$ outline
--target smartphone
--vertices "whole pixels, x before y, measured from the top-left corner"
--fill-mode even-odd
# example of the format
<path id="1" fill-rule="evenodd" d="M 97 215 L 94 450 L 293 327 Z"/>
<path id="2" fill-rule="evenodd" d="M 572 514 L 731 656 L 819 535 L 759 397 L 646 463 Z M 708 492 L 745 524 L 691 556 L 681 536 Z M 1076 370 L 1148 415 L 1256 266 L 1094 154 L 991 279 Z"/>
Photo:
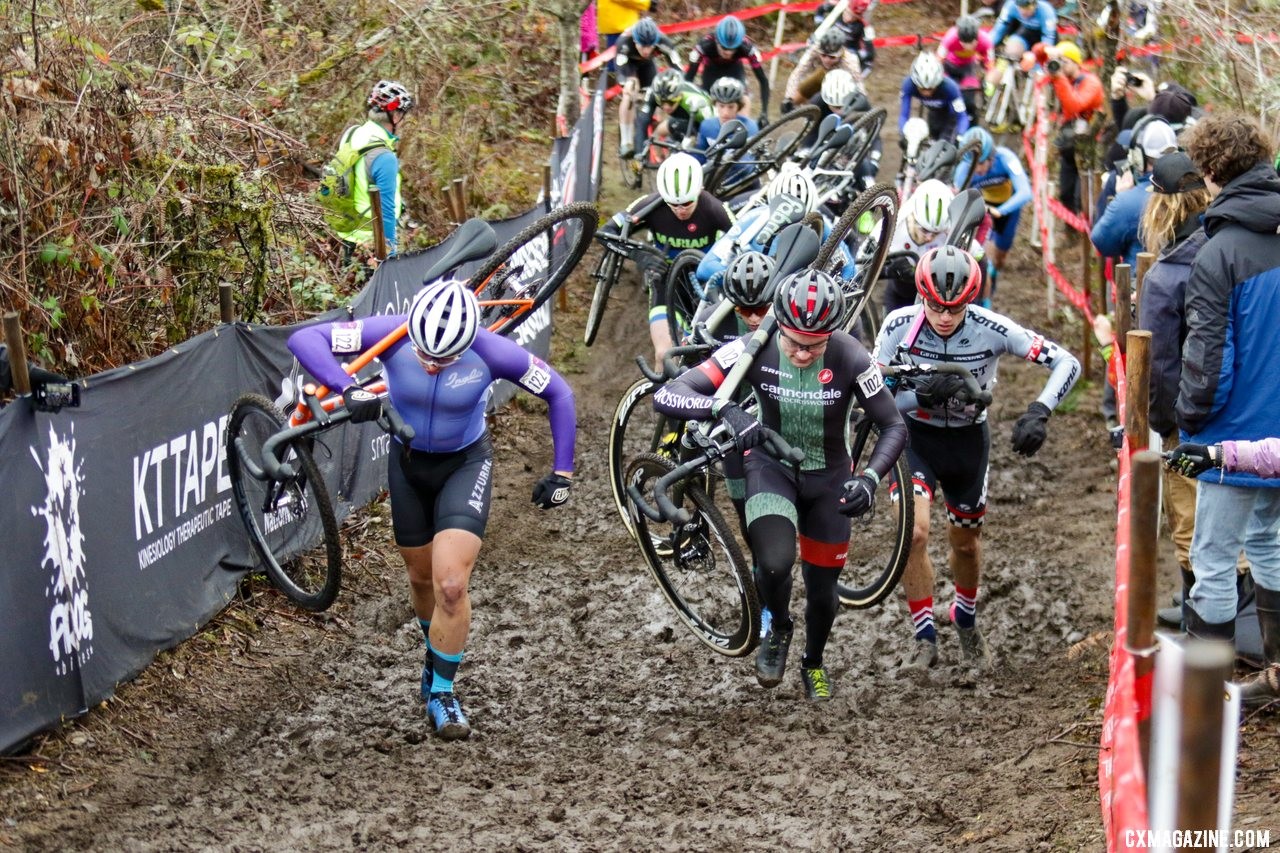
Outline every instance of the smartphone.
<path id="1" fill-rule="evenodd" d="M 1133 166 L 1127 158 L 1114 161 L 1113 166 L 1117 179 L 1126 172 L 1131 174 L 1136 185 L 1138 177 L 1134 172 Z"/>

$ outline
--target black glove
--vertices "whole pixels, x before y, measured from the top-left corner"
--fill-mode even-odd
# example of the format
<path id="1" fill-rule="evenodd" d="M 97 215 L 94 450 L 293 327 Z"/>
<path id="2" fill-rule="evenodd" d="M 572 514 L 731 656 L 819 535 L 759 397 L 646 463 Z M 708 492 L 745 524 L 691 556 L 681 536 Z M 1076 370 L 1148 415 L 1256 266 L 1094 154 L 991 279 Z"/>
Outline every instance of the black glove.
<path id="1" fill-rule="evenodd" d="M 942 406 L 948 400 L 964 389 L 964 382 L 962 377 L 952 373 L 939 373 L 919 380 L 916 386 L 917 403 L 922 408 L 932 408 Z"/>
<path id="2" fill-rule="evenodd" d="M 907 256 L 899 255 L 891 260 L 885 268 L 883 276 L 898 282 L 914 283 L 915 271 L 915 263 Z"/>
<path id="3" fill-rule="evenodd" d="M 864 473 L 846 482 L 843 489 L 838 510 L 841 514 L 852 517 L 859 517 L 870 511 L 874 504 L 875 491 L 879 483 L 870 473 Z"/>
<path id="4" fill-rule="evenodd" d="M 729 401 L 720 407 L 716 413 L 717 417 L 728 426 L 734 437 L 735 445 L 739 451 L 745 451 L 760 444 L 763 438 L 758 420 L 745 412 L 735 402 Z"/>
<path id="5" fill-rule="evenodd" d="M 1025 457 L 1033 456 L 1040 448 L 1045 440 L 1047 432 L 1047 422 L 1052 410 L 1038 401 L 1033 401 L 1015 423 L 1012 434 L 1012 449 Z"/>
<path id="6" fill-rule="evenodd" d="M 351 414 L 350 420 L 353 424 L 377 420 L 382 414 L 382 398 L 356 385 L 351 385 L 343 391 L 344 405 Z"/>
<path id="7" fill-rule="evenodd" d="M 1221 445 L 1213 445 L 1209 446 L 1189 443 L 1180 443 L 1169 455 L 1166 462 L 1169 469 L 1186 477 L 1193 478 L 1213 468 L 1222 466 L 1223 455 Z"/>
<path id="8" fill-rule="evenodd" d="M 567 502 L 571 487 L 571 479 L 552 471 L 536 484 L 532 493 L 532 502 L 542 509 L 548 509 L 559 506 Z"/>
<path id="9" fill-rule="evenodd" d="M 780 114 L 785 115 L 795 109 L 795 105 L 791 99 L 784 99 L 780 106 Z"/>

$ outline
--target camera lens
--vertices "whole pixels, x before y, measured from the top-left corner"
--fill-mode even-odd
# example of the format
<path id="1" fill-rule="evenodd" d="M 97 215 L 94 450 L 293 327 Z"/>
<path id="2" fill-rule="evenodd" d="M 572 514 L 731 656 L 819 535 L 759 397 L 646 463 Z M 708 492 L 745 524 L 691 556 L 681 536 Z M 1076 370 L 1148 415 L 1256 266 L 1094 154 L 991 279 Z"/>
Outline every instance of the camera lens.
<path id="1" fill-rule="evenodd" d="M 1050 59 L 1046 64 L 1048 71 L 1052 73 L 1059 71 L 1061 67 L 1060 61 L 1056 59 Z"/>

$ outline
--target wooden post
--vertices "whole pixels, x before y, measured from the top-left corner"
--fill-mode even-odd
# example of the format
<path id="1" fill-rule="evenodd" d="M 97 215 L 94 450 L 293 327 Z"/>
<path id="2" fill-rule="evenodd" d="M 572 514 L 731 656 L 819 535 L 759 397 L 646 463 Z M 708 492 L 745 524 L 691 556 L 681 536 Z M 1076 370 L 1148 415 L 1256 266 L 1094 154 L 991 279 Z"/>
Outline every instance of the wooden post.
<path id="1" fill-rule="evenodd" d="M 1180 717 L 1179 759 L 1176 830 L 1211 830 L 1217 827 L 1224 707 L 1224 682 L 1230 678 L 1234 657 L 1232 644 L 1218 640 L 1189 639 L 1185 645 Z"/>
<path id="2" fill-rule="evenodd" d="M 219 294 L 220 314 L 221 322 L 226 324 L 235 322 L 235 313 L 232 286 L 229 282 L 222 282 L 219 286 Z"/>
<path id="3" fill-rule="evenodd" d="M 551 196 L 552 189 L 551 170 L 550 164 L 542 166 L 542 188 L 544 213 L 550 213 L 553 207 L 553 202 Z"/>
<path id="4" fill-rule="evenodd" d="M 1116 313 L 1115 332 L 1118 344 L 1122 353 L 1127 353 L 1127 334 L 1133 326 L 1130 299 L 1130 268 L 1128 264 L 1117 264 L 1114 271 L 1116 294 Z"/>
<path id="5" fill-rule="evenodd" d="M 463 188 L 463 179 L 459 178 L 452 179 L 450 188 L 453 195 L 455 209 L 457 213 L 459 222 L 465 221 L 466 217 L 466 206 Z"/>
<path id="6" fill-rule="evenodd" d="M 382 204 L 380 190 L 375 186 L 370 186 L 368 192 L 370 203 L 370 210 L 374 244 L 374 253 L 379 262 L 386 259 L 388 252 L 382 217 Z"/>
<path id="7" fill-rule="evenodd" d="M 449 185 L 443 185 L 440 190 L 440 195 L 450 220 L 455 224 L 460 224 L 454 204 L 452 195 Z"/>
<path id="8" fill-rule="evenodd" d="M 1148 252 L 1138 252 L 1137 257 L 1136 279 L 1135 284 L 1134 304 L 1140 312 L 1142 290 L 1146 273 L 1150 269 L 1156 258 L 1155 254 Z"/>
<path id="9" fill-rule="evenodd" d="M 20 315 L 16 311 L 5 312 L 3 319 L 3 328 L 8 350 L 13 387 L 16 394 L 21 395 L 26 395 L 31 393 L 30 379 L 24 339 L 22 335 L 20 320 Z"/>
<path id="10" fill-rule="evenodd" d="M 1091 311 L 1093 306 L 1091 274 L 1091 267 L 1092 245 L 1088 234 L 1081 234 L 1081 272 L 1083 293 L 1085 305 Z M 1091 373 L 1093 330 L 1087 317 L 1082 317 L 1083 336 L 1082 341 L 1082 355 L 1083 373 L 1086 377 Z M 1082 181 L 1082 186 L 1087 186 L 1091 181 L 1091 174 L 1088 180 Z"/>
<path id="11" fill-rule="evenodd" d="M 1133 455 L 1131 462 L 1131 489 L 1130 512 L 1127 651 L 1134 656 L 1134 680 L 1138 681 L 1151 674 L 1154 668 L 1155 639 L 1154 635 L 1157 599 L 1156 587 L 1161 469 L 1161 455 L 1151 450 L 1143 450 Z M 1139 743 L 1143 767 L 1147 767 L 1150 753 L 1150 717 L 1146 716 L 1138 718 Z"/>
<path id="12" fill-rule="evenodd" d="M 1125 433 L 1128 438 L 1130 451 L 1145 450 L 1149 445 L 1150 351 L 1152 332 L 1143 330 L 1136 330 L 1127 332 L 1126 355 L 1126 380 L 1127 392 Z"/>

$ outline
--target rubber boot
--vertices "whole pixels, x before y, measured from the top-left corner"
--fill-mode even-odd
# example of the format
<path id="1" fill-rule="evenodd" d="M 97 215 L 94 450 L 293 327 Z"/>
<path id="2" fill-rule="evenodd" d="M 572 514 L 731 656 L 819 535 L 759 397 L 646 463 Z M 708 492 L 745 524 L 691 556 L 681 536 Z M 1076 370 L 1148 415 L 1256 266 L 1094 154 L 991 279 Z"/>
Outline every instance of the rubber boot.
<path id="1" fill-rule="evenodd" d="M 1234 619 L 1225 623 L 1208 623 L 1201 618 L 1191 606 L 1185 606 L 1184 617 L 1186 621 L 1187 634 L 1191 637 L 1202 639 L 1216 639 L 1223 640 L 1234 644 L 1235 624 Z"/>
<path id="2" fill-rule="evenodd" d="M 1240 683 L 1242 700 L 1246 705 L 1258 705 L 1280 700 L 1280 591 L 1269 590 L 1259 585 L 1255 585 L 1256 609 L 1262 636 L 1264 657 L 1267 664 L 1266 668 Z"/>
<path id="3" fill-rule="evenodd" d="M 1159 609 L 1157 613 L 1157 621 L 1159 625 L 1185 630 L 1185 610 L 1188 606 L 1190 589 L 1194 582 L 1194 574 L 1186 568 L 1180 568 L 1182 583 L 1181 593 L 1174 596 L 1174 606 Z"/>

